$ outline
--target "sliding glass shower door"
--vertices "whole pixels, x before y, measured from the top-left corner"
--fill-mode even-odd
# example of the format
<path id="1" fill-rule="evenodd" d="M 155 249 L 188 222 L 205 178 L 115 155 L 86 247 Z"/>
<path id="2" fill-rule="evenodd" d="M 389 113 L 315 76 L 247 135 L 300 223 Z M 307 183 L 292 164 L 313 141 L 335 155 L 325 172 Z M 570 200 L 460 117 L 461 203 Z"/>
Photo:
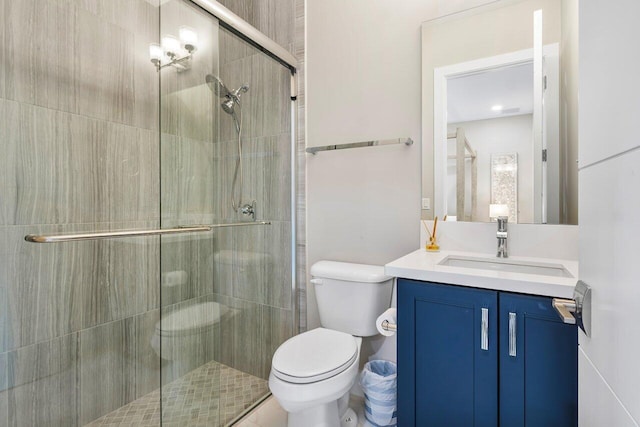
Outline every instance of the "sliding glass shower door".
<path id="1" fill-rule="evenodd" d="M 267 382 L 273 351 L 294 333 L 294 290 L 292 284 L 292 134 L 291 71 L 188 0 L 101 2 L 38 0 L 0 1 L 0 20 L 3 30 L 0 87 L 0 426 L 41 426 L 130 425 L 143 426 L 224 426 L 268 394 Z"/>
<path id="2" fill-rule="evenodd" d="M 162 424 L 181 426 L 194 422 L 210 425 L 226 425 L 269 393 L 267 382 L 272 355 L 278 345 L 293 334 L 293 314 L 291 268 L 291 172 L 291 129 L 290 70 L 226 29 L 214 17 L 183 0 L 174 0 L 162 4 L 160 12 L 160 40 L 170 36 L 188 32 L 197 35 L 197 47 L 186 62 L 160 69 L 161 187 L 161 220 L 163 229 L 186 224 L 221 224 L 234 226 L 216 229 L 211 233 L 161 237 L 161 293 L 160 347 L 162 382 Z M 177 56 L 190 54 L 183 47 Z"/>

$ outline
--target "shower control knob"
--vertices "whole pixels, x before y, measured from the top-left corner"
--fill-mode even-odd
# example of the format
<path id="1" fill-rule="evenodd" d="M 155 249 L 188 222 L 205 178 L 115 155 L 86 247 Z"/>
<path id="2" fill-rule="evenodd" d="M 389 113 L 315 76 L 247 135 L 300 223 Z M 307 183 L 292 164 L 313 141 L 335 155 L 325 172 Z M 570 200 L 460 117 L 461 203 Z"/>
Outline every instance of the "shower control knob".
<path id="1" fill-rule="evenodd" d="M 251 218 L 255 220 L 256 208 L 256 201 L 254 200 L 251 204 L 247 204 L 243 205 L 240 209 L 241 213 L 246 216 L 251 216 Z"/>

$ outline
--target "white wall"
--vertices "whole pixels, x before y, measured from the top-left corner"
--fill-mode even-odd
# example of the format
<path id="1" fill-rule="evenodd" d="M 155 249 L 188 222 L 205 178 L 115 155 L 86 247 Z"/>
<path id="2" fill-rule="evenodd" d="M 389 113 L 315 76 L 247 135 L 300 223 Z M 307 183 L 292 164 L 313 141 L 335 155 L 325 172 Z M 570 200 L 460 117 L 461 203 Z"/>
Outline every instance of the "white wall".
<path id="1" fill-rule="evenodd" d="M 640 231 L 640 135 L 635 131 L 640 113 L 640 82 L 640 57 L 637 53 L 640 30 L 637 19 L 640 14 L 640 3 L 636 0 L 588 0 L 580 2 L 579 46 L 580 50 L 579 175 L 580 277 L 593 287 L 592 337 L 588 338 L 580 333 L 579 372 L 579 418 L 581 426 L 638 426 L 640 419 L 640 325 L 638 318 L 640 295 L 640 270 L 637 265 L 640 254 L 637 242 Z"/>
<path id="2" fill-rule="evenodd" d="M 363 148 L 307 156 L 307 189 L 308 199 L 307 222 L 308 266 L 321 259 L 383 264 L 416 249 L 419 243 L 421 122 L 420 28 L 422 21 L 490 1 L 486 0 L 322 0 L 307 2 L 307 81 L 307 145 L 313 146 L 389 138 L 412 137 L 416 143 L 412 147 L 398 146 Z M 365 353 L 375 353 L 377 357 L 395 360 L 395 338 L 367 343 Z M 313 287 L 308 285 L 308 328 L 320 326 Z"/>
<path id="3" fill-rule="evenodd" d="M 464 128 L 465 134 L 471 146 L 477 152 L 477 216 L 473 221 L 489 222 L 489 206 L 491 199 L 491 154 L 518 153 L 518 223 L 533 223 L 533 151 L 532 147 L 533 123 L 531 114 L 459 123 L 449 124 L 449 129 L 452 133 L 458 127 Z M 455 181 L 456 171 L 456 159 L 450 159 L 447 165 L 447 183 L 448 215 L 456 215 L 456 185 Z M 455 140 L 448 140 L 448 153 L 455 155 Z M 465 162 L 469 165 L 470 161 Z"/>

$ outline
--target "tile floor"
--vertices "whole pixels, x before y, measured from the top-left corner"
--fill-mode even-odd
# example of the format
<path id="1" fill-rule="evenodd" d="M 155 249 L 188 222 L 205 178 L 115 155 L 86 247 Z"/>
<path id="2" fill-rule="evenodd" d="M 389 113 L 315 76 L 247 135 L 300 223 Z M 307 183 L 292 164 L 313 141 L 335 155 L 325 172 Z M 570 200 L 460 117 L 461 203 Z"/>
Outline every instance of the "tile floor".
<path id="1" fill-rule="evenodd" d="M 286 427 L 287 423 L 287 417 L 286 413 L 280 406 L 275 398 L 271 396 L 239 422 L 235 427 Z M 358 416 L 358 427 L 364 427 L 364 402 L 363 398 L 351 396 L 350 407 L 355 410 Z"/>
<path id="2" fill-rule="evenodd" d="M 267 381 L 250 375 L 214 361 L 201 366 L 183 377 L 162 387 L 162 425 L 171 427 L 196 426 L 218 427 L 228 423 L 268 392 Z M 158 427 L 160 423 L 160 388 L 88 424 L 91 427 L 134 427 Z"/>

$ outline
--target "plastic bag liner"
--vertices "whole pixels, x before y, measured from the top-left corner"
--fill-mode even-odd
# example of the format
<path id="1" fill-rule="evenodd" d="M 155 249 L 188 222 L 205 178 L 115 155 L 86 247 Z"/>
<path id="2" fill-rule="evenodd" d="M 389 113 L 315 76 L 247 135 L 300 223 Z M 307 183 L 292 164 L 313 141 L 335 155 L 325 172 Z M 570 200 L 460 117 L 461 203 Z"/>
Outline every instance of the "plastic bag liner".
<path id="1" fill-rule="evenodd" d="M 374 360 L 365 364 L 364 369 L 360 378 L 360 384 L 364 392 L 365 398 L 365 411 L 366 425 L 377 427 L 390 426 L 397 426 L 397 365 L 393 362 L 381 360 Z"/>

